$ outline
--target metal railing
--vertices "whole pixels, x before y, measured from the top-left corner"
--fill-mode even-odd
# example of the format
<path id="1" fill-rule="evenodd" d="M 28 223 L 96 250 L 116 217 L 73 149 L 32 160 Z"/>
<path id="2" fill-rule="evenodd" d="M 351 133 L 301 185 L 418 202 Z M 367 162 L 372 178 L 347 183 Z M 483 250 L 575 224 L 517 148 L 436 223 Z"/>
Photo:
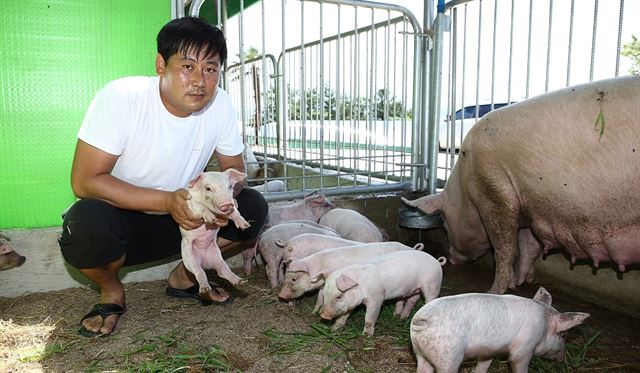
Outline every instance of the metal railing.
<path id="1" fill-rule="evenodd" d="M 457 159 L 457 152 L 468 129 L 487 111 L 549 91 L 581 83 L 626 74 L 620 54 L 623 43 L 630 39 L 633 19 L 625 14 L 624 0 L 494 0 L 457 0 L 446 3 L 432 20 L 433 2 L 428 2 L 423 23 L 427 25 L 424 32 L 411 12 L 399 6 L 358 0 L 303 0 L 293 15 L 283 2 L 277 17 L 266 22 L 265 3 L 261 4 L 261 23 L 250 25 L 252 32 L 261 32 L 260 50 L 271 53 L 251 59 L 245 58 L 243 9 L 237 19 L 240 39 L 237 45 L 229 45 L 230 53 L 238 45 L 241 63 L 226 68 L 225 86 L 235 101 L 244 137 L 259 157 L 263 172 L 262 182 L 274 179 L 286 181 L 287 190 L 267 196 L 273 200 L 301 197 L 306 191 L 319 188 L 327 195 L 412 189 L 432 193 L 444 185 Z M 279 40 L 274 52 L 269 52 L 266 40 Z"/>
<path id="2" fill-rule="evenodd" d="M 303 22 L 292 26 L 290 22 L 282 22 L 282 42 L 276 57 L 271 54 L 260 55 L 228 66 L 225 73 L 225 88 L 233 98 L 242 126 L 243 136 L 256 155 L 263 170 L 261 178 L 249 182 L 285 181 L 285 191 L 266 194 L 269 200 L 297 198 L 310 190 L 319 189 L 327 195 L 417 189 L 421 187 L 419 175 L 424 175 L 424 141 L 420 140 L 423 114 L 422 71 L 425 65 L 424 38 L 417 20 L 408 10 L 399 6 L 362 1 L 301 1 L 297 16 L 302 20 L 313 18 L 319 23 L 318 38 L 307 43 Z M 283 6 L 281 20 L 291 15 L 285 15 Z M 325 36 L 326 28 L 333 32 Z"/>
<path id="3" fill-rule="evenodd" d="M 446 180 L 457 158 L 456 147 L 451 144 L 460 144 L 465 134 L 483 112 L 482 105 L 494 106 L 520 101 L 533 96 L 568 86 L 626 74 L 621 64 L 620 50 L 624 39 L 631 40 L 633 18 L 625 14 L 625 1 L 573 0 L 459 0 L 447 2 L 445 14 L 451 30 L 441 41 L 443 48 L 443 79 L 441 95 L 445 101 L 444 110 L 439 123 L 448 125 L 441 126 L 440 147 L 448 150 L 439 155 L 438 177 Z M 460 114 L 464 107 L 471 114 L 468 118 Z"/>

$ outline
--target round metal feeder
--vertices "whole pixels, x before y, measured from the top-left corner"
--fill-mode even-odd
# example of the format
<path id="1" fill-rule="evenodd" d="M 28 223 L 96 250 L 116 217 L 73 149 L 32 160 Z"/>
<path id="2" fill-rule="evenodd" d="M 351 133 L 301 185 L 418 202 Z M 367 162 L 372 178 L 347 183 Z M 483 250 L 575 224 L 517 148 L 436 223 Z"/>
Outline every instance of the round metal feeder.
<path id="1" fill-rule="evenodd" d="M 439 227 L 443 227 L 443 221 L 440 214 L 436 213 L 431 215 L 427 215 L 418 209 L 407 207 L 401 207 L 398 212 L 398 220 L 397 225 L 401 227 L 417 229 L 426 229 Z"/>

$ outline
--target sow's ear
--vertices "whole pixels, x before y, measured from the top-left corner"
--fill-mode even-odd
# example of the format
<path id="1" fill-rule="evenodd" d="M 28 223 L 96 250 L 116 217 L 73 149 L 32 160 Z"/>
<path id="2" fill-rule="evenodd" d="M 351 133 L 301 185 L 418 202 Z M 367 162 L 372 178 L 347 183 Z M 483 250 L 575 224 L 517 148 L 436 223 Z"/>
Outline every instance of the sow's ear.
<path id="1" fill-rule="evenodd" d="M 442 210 L 444 203 L 444 192 L 440 192 L 442 193 L 433 194 L 426 196 L 421 197 L 415 200 L 411 201 L 403 197 L 401 197 L 402 202 L 409 206 L 418 208 L 425 213 L 430 215 Z"/>

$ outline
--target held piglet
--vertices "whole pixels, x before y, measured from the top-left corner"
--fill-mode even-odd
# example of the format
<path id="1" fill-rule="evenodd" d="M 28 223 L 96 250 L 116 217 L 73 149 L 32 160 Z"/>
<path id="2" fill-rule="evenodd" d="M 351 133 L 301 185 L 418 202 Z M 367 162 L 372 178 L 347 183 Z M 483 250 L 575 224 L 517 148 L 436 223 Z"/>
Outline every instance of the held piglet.
<path id="1" fill-rule="evenodd" d="M 354 210 L 340 208 L 336 208 L 327 212 L 320 218 L 319 223 L 332 228 L 336 230 L 343 238 L 355 241 L 367 243 L 372 242 L 383 242 L 383 235 L 379 228 L 365 216 Z"/>
<path id="2" fill-rule="evenodd" d="M 293 220 L 283 222 L 268 229 L 262 233 L 258 241 L 257 247 L 265 263 L 267 276 L 272 287 L 274 288 L 280 285 L 284 277 L 284 273 L 281 270 L 281 265 L 283 254 L 283 248 L 276 243 L 282 243 L 298 235 L 305 233 L 314 233 L 336 237 L 340 237 L 338 233 L 332 229 L 307 220 Z"/>
<path id="3" fill-rule="evenodd" d="M 397 252 L 386 254 L 366 264 L 355 264 L 337 270 L 330 274 L 325 281 L 325 285 L 322 291 L 324 299 L 320 316 L 324 319 L 330 320 L 337 317 L 332 330 L 337 330 L 343 326 L 352 311 L 360 304 L 364 304 L 366 308 L 363 334 L 373 335 L 375 325 L 384 300 L 397 299 L 394 314 L 404 318 L 408 317 L 411 311 L 422 294 L 428 303 L 439 295 L 442 279 L 442 271 L 441 266 L 447 262 L 443 257 L 436 259 L 427 253 L 416 250 L 406 250 Z"/>
<path id="4" fill-rule="evenodd" d="M 413 248 L 398 242 L 382 242 L 380 243 L 358 243 L 354 245 L 344 246 L 322 251 L 287 263 L 287 270 L 285 274 L 283 285 L 278 295 L 281 299 L 290 300 L 299 297 L 308 292 L 321 288 L 325 284 L 325 279 L 334 271 L 352 264 L 365 263 L 385 254 L 402 250 L 423 249 L 424 245 L 420 243 Z M 322 292 L 319 292 L 316 304 L 313 311 L 314 313 L 318 311 L 323 302 Z"/>
<path id="5" fill-rule="evenodd" d="M 8 242 L 10 239 L 6 236 L 0 234 L 0 270 L 5 270 L 10 269 L 16 267 L 20 267 L 27 259 L 23 256 L 18 254 Z"/>
<path id="6" fill-rule="evenodd" d="M 487 372 L 494 357 L 501 354 L 508 354 L 513 373 L 527 373 L 529 363 L 533 355 L 540 356 L 560 361 L 564 361 L 564 337 L 565 331 L 583 322 L 590 314 L 577 312 L 558 313 L 551 305 L 551 296 L 542 286 L 532 299 L 511 295 L 500 295 L 473 293 L 442 297 L 424 305 L 412 318 L 410 330 L 412 345 L 418 361 L 417 372 L 422 373 L 430 372 L 449 373 L 457 372 L 464 359 L 471 358 L 479 360 L 474 372 Z"/>
<path id="7" fill-rule="evenodd" d="M 220 226 L 226 226 L 230 218 L 239 229 L 247 229 L 250 225 L 237 210 L 237 204 L 233 196 L 233 189 L 236 183 L 241 182 L 247 175 L 234 169 L 228 169 L 223 172 L 203 172 L 190 182 L 187 189 L 191 196 L 187 202 L 191 210 L 195 215 L 202 216 L 205 222 L 202 226 L 192 230 L 179 229 L 182 235 L 181 248 L 182 257 L 185 267 L 196 277 L 201 293 L 205 293 L 211 289 L 204 269 L 214 269 L 219 276 L 227 280 L 233 285 L 237 285 L 246 281 L 234 274 L 223 259 L 221 251 L 217 243 L 217 237 Z M 228 219 L 224 219 L 225 215 Z"/>

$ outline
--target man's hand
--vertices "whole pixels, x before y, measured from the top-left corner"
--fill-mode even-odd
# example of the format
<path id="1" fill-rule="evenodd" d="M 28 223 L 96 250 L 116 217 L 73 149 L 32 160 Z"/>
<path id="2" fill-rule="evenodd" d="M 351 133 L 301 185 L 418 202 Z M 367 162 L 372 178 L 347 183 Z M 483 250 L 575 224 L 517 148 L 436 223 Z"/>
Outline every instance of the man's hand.
<path id="1" fill-rule="evenodd" d="M 167 195 L 166 204 L 166 210 L 170 213 L 172 217 L 178 224 L 181 228 L 188 230 L 194 229 L 200 227 L 204 222 L 203 218 L 193 214 L 188 205 L 187 202 L 191 197 L 188 191 L 184 189 L 179 189 Z"/>

